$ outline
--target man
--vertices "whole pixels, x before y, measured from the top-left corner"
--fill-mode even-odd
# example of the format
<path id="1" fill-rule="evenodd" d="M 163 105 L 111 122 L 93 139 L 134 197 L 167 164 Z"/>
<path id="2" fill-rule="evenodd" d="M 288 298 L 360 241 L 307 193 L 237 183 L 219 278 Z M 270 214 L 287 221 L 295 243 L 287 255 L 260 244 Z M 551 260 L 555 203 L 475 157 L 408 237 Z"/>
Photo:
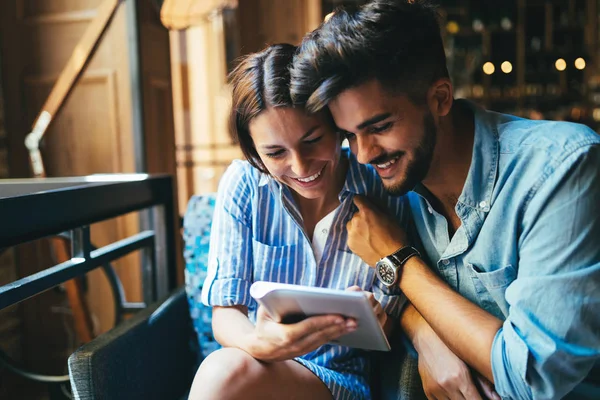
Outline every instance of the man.
<path id="1" fill-rule="evenodd" d="M 392 289 L 401 290 L 412 304 L 402 316 L 402 325 L 410 338 L 431 327 L 452 352 L 495 386 L 496 393 L 507 399 L 600 398 L 599 369 L 594 368 L 600 357 L 600 175 L 600 137 L 582 125 L 543 121 L 532 121 L 486 111 L 466 101 L 454 100 L 435 8 L 419 0 L 377 0 L 359 9 L 337 11 L 325 24 L 305 38 L 293 64 L 292 89 L 295 99 L 313 112 L 328 106 L 339 129 L 344 132 L 360 162 L 374 165 L 388 191 L 398 194 L 408 193 L 419 243 L 409 243 L 405 232 L 366 199 L 356 199 L 357 213 L 348 225 L 350 249 L 377 269 L 377 276 Z M 461 394 L 447 394 L 454 399 Z"/>

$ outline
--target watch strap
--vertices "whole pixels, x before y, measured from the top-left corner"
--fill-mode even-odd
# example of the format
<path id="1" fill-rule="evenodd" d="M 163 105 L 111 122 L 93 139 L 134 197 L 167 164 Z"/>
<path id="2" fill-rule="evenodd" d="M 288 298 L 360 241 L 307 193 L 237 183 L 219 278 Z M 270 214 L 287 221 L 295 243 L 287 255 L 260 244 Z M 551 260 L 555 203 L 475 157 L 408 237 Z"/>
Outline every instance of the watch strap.
<path id="1" fill-rule="evenodd" d="M 404 246 L 398 250 L 387 257 L 395 262 L 397 266 L 403 266 L 411 257 L 416 256 L 421 257 L 420 252 L 415 248 L 411 246 Z"/>

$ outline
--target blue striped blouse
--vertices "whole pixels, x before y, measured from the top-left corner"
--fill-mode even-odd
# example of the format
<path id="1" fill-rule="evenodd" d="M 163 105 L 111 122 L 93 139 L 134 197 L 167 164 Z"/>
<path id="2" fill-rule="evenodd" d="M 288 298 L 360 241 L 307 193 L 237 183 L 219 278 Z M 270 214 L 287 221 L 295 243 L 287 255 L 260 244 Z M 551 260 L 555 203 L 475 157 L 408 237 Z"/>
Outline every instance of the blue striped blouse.
<path id="1" fill-rule="evenodd" d="M 255 322 L 257 303 L 250 297 L 249 290 L 252 283 L 258 280 L 342 289 L 355 285 L 372 292 L 388 314 L 397 317 L 404 303 L 404 297 L 388 295 L 380 285 L 373 270 L 348 248 L 346 225 L 355 210 L 352 199 L 356 193 L 379 199 L 379 205 L 386 205 L 389 213 L 396 216 L 404 227 L 410 218 L 406 198 L 387 195 L 373 167 L 359 164 L 349 149 L 344 149 L 342 156 L 350 160 L 345 185 L 339 195 L 340 205 L 336 211 L 320 262 L 316 263 L 310 241 L 303 229 L 301 216 L 288 187 L 261 173 L 244 161 L 234 161 L 222 178 L 219 186 L 211 234 L 208 271 L 202 294 L 202 302 L 209 306 L 224 306 L 243 305 L 248 307 L 250 321 Z M 367 352 L 338 345 L 325 345 L 312 352 L 296 359 L 312 371 L 329 387 L 335 399 L 370 398 L 368 379 L 369 368 Z"/>

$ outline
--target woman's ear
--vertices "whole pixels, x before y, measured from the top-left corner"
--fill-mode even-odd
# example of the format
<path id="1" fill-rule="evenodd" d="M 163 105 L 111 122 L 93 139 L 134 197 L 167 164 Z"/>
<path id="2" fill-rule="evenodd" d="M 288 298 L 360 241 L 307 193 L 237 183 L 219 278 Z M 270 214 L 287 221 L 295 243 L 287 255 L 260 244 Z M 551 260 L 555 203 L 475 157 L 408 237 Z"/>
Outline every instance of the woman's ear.
<path id="1" fill-rule="evenodd" d="M 440 117 L 446 116 L 450 112 L 453 101 L 453 87 L 449 78 L 440 78 L 433 83 L 428 90 L 427 99 L 428 105 L 432 114 L 435 116 Z"/>

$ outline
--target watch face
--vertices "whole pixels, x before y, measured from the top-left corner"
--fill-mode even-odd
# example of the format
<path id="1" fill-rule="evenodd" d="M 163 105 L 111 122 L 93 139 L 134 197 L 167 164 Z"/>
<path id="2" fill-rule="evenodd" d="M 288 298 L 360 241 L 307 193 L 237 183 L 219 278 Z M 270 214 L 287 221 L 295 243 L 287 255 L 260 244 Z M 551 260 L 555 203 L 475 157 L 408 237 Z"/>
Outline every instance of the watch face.
<path id="1" fill-rule="evenodd" d="M 383 261 L 377 264 L 377 274 L 379 278 L 386 286 L 390 286 L 394 284 L 396 279 L 396 271 L 394 267 L 387 262 Z"/>

